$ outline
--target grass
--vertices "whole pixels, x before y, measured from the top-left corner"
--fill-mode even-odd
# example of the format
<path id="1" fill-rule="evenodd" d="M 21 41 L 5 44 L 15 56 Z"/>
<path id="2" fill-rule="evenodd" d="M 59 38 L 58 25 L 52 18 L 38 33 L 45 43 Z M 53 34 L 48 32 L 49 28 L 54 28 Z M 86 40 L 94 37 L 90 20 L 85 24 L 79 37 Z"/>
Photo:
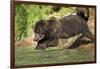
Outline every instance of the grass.
<path id="1" fill-rule="evenodd" d="M 34 48 L 30 47 L 16 47 L 16 54 L 15 63 L 17 66 L 20 65 L 25 65 L 40 64 L 46 64 L 61 63 L 66 63 L 77 62 L 94 61 L 94 52 L 88 49 L 63 49 L 54 47 L 52 48 L 48 48 L 45 50 L 35 50 Z"/>

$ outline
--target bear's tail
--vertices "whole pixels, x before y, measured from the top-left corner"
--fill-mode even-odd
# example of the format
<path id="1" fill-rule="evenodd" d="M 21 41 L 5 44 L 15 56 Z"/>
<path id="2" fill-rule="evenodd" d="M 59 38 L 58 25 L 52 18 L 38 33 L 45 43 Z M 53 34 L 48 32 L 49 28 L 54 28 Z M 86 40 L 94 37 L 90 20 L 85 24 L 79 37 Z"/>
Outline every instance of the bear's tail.
<path id="1" fill-rule="evenodd" d="M 77 10 L 76 14 L 81 17 L 86 21 L 90 20 L 89 19 L 89 8 L 76 8 L 76 12 Z"/>

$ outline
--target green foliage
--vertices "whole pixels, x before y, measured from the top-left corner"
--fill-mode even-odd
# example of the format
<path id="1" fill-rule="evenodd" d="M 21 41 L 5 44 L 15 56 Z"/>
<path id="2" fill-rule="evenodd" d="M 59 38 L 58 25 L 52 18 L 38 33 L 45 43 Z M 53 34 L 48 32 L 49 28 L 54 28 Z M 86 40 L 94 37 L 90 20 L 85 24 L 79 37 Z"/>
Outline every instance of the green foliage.
<path id="1" fill-rule="evenodd" d="M 27 37 L 27 26 L 28 28 L 27 20 L 27 16 L 28 14 L 25 7 L 23 6 L 25 5 L 16 5 L 16 10 L 15 23 L 15 32 L 16 40 L 19 40 L 23 37 Z"/>
<path id="2" fill-rule="evenodd" d="M 59 11 L 60 15 L 72 14 L 74 11 L 74 7 L 70 7 L 66 8 L 67 7 L 61 7 L 63 8 Z"/>

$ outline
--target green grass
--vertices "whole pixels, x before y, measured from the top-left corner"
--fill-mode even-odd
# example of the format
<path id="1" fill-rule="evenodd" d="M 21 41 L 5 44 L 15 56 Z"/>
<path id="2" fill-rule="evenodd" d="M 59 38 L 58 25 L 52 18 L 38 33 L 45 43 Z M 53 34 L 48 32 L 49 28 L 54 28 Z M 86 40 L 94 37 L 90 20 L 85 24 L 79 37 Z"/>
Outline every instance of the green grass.
<path id="1" fill-rule="evenodd" d="M 15 63 L 17 66 L 20 65 L 25 65 L 40 64 L 45 64 L 60 63 L 64 63 L 79 62 L 90 61 L 94 61 L 94 52 L 90 50 L 84 49 L 62 49 L 54 47 L 55 48 L 49 48 L 45 50 L 34 50 L 34 48 L 30 47 L 16 47 L 16 57 L 15 55 L 16 59 L 15 57 Z"/>

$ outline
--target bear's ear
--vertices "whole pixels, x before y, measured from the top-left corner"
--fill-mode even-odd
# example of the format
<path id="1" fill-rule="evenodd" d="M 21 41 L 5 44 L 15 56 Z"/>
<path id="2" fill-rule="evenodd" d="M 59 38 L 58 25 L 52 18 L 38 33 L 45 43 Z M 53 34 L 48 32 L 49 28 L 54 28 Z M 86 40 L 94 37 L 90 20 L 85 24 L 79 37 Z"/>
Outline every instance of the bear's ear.
<path id="1" fill-rule="evenodd" d="M 49 21 L 49 23 L 58 23 L 58 19 L 55 17 L 51 17 Z"/>
<path id="2" fill-rule="evenodd" d="M 41 20 L 41 24 L 43 25 L 47 25 L 47 20 Z"/>
<path id="3" fill-rule="evenodd" d="M 58 19 L 55 17 L 51 17 L 50 20 L 52 21 L 56 21 Z"/>

